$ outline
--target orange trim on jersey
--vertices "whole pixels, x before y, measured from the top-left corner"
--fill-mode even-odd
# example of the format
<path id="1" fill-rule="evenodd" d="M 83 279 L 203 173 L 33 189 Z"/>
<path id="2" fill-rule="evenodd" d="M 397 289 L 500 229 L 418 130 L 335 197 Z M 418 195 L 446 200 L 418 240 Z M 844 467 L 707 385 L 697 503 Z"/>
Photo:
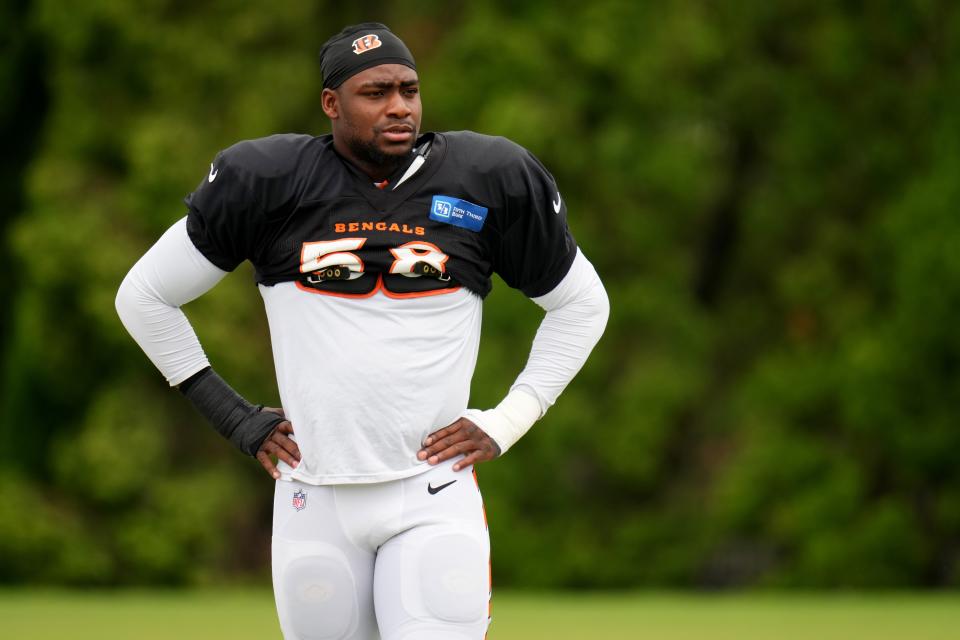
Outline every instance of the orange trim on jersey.
<path id="1" fill-rule="evenodd" d="M 393 299 L 403 299 L 423 297 L 451 293 L 458 291 L 461 287 L 459 286 L 451 288 L 432 290 L 419 292 L 399 293 L 390 292 L 385 286 L 382 289 L 382 293 L 386 296 Z"/>
<path id="2" fill-rule="evenodd" d="M 383 283 L 382 274 L 378 273 L 376 282 L 373 288 L 370 292 L 359 294 L 318 290 L 304 285 L 299 281 L 294 281 L 297 287 L 306 292 L 334 297 L 353 299 L 362 299 L 371 297 L 379 292 L 392 299 L 404 299 L 446 294 L 456 292 L 461 288 L 460 286 L 444 289 L 419 292 L 397 293 L 390 292 Z"/>
<path id="3" fill-rule="evenodd" d="M 299 281 L 294 281 L 297 287 L 302 290 L 310 293 L 335 297 L 353 299 L 361 299 L 371 297 L 381 290 L 382 286 L 382 277 L 378 274 L 376 283 L 370 292 L 359 294 L 355 294 L 342 292 L 324 291 L 305 286 Z"/>

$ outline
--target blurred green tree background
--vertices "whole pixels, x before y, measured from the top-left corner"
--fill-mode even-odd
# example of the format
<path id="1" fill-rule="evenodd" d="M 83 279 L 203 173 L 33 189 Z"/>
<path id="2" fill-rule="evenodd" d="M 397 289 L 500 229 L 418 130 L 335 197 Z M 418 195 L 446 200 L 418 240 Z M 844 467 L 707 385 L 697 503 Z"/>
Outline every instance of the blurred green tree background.
<path id="1" fill-rule="evenodd" d="M 605 280 L 613 308 L 607 332 L 587 366 L 543 421 L 503 459 L 478 469 L 490 515 L 495 584 L 539 587 L 726 586 L 901 587 L 960 585 L 960 214 L 960 8 L 950 0 L 592 2 L 367 3 L 126 0 L 7 0 L 0 5 L 1 240 L 0 373 L 0 581 L 70 584 L 182 584 L 266 579 L 272 481 L 220 439 L 163 380 L 124 331 L 114 313 L 113 296 L 125 272 L 164 230 L 186 212 L 180 200 L 203 178 L 216 151 L 242 139 L 289 131 L 325 134 L 316 51 L 342 25 L 368 20 L 386 21 L 409 44 L 421 68 L 426 130 L 470 129 L 511 138 L 535 152 L 555 175 L 569 207 L 574 234 Z M 278 402 L 265 320 L 249 267 L 244 267 L 186 310 L 214 364 L 244 395 L 268 404 Z M 472 405 L 497 403 L 521 368 L 541 313 L 500 281 L 488 302 Z"/>

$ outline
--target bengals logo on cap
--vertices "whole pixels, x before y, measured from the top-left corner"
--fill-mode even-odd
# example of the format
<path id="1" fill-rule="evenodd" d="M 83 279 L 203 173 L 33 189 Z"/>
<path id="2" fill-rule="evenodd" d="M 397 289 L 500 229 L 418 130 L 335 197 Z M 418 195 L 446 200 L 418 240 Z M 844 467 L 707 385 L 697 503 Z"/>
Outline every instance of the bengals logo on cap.
<path id="1" fill-rule="evenodd" d="M 374 34 L 368 34 L 356 39 L 352 42 L 353 48 L 353 52 L 358 55 L 370 50 L 380 47 L 382 43 L 378 35 Z"/>

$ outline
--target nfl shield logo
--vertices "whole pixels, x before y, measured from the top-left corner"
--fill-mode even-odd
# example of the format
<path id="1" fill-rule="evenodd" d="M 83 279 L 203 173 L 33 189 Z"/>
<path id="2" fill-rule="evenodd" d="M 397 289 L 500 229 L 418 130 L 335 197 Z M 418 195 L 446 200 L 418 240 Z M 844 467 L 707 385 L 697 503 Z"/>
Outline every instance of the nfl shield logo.
<path id="1" fill-rule="evenodd" d="M 298 512 L 304 509 L 306 505 L 306 493 L 302 490 L 298 490 L 293 494 L 292 505 Z"/>

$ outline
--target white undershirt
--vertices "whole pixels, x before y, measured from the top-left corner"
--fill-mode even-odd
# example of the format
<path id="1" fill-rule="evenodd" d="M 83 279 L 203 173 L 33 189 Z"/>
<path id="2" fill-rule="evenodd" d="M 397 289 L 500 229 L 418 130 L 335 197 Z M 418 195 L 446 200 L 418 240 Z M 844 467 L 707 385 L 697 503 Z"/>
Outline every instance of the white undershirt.
<path id="1" fill-rule="evenodd" d="M 285 413 L 292 422 L 303 459 L 295 471 L 281 465 L 283 474 L 313 484 L 377 482 L 411 476 L 427 469 L 416 457 L 424 436 L 465 414 L 479 344 L 482 300 L 468 290 L 406 299 L 389 298 L 380 291 L 367 298 L 348 298 L 312 293 L 289 282 L 259 287 L 269 321 L 278 385 Z M 118 290 L 116 304 L 122 323 L 173 387 L 210 364 L 180 306 L 208 291 L 227 274 L 205 259 L 187 235 L 185 218 L 174 224 L 132 268 Z M 608 313 L 608 302 L 600 280 L 589 262 L 579 251 L 569 272 L 553 291 L 533 300 L 547 311 L 535 338 L 527 365 L 512 388 L 535 397 L 543 414 L 581 367 L 602 332 Z"/>

